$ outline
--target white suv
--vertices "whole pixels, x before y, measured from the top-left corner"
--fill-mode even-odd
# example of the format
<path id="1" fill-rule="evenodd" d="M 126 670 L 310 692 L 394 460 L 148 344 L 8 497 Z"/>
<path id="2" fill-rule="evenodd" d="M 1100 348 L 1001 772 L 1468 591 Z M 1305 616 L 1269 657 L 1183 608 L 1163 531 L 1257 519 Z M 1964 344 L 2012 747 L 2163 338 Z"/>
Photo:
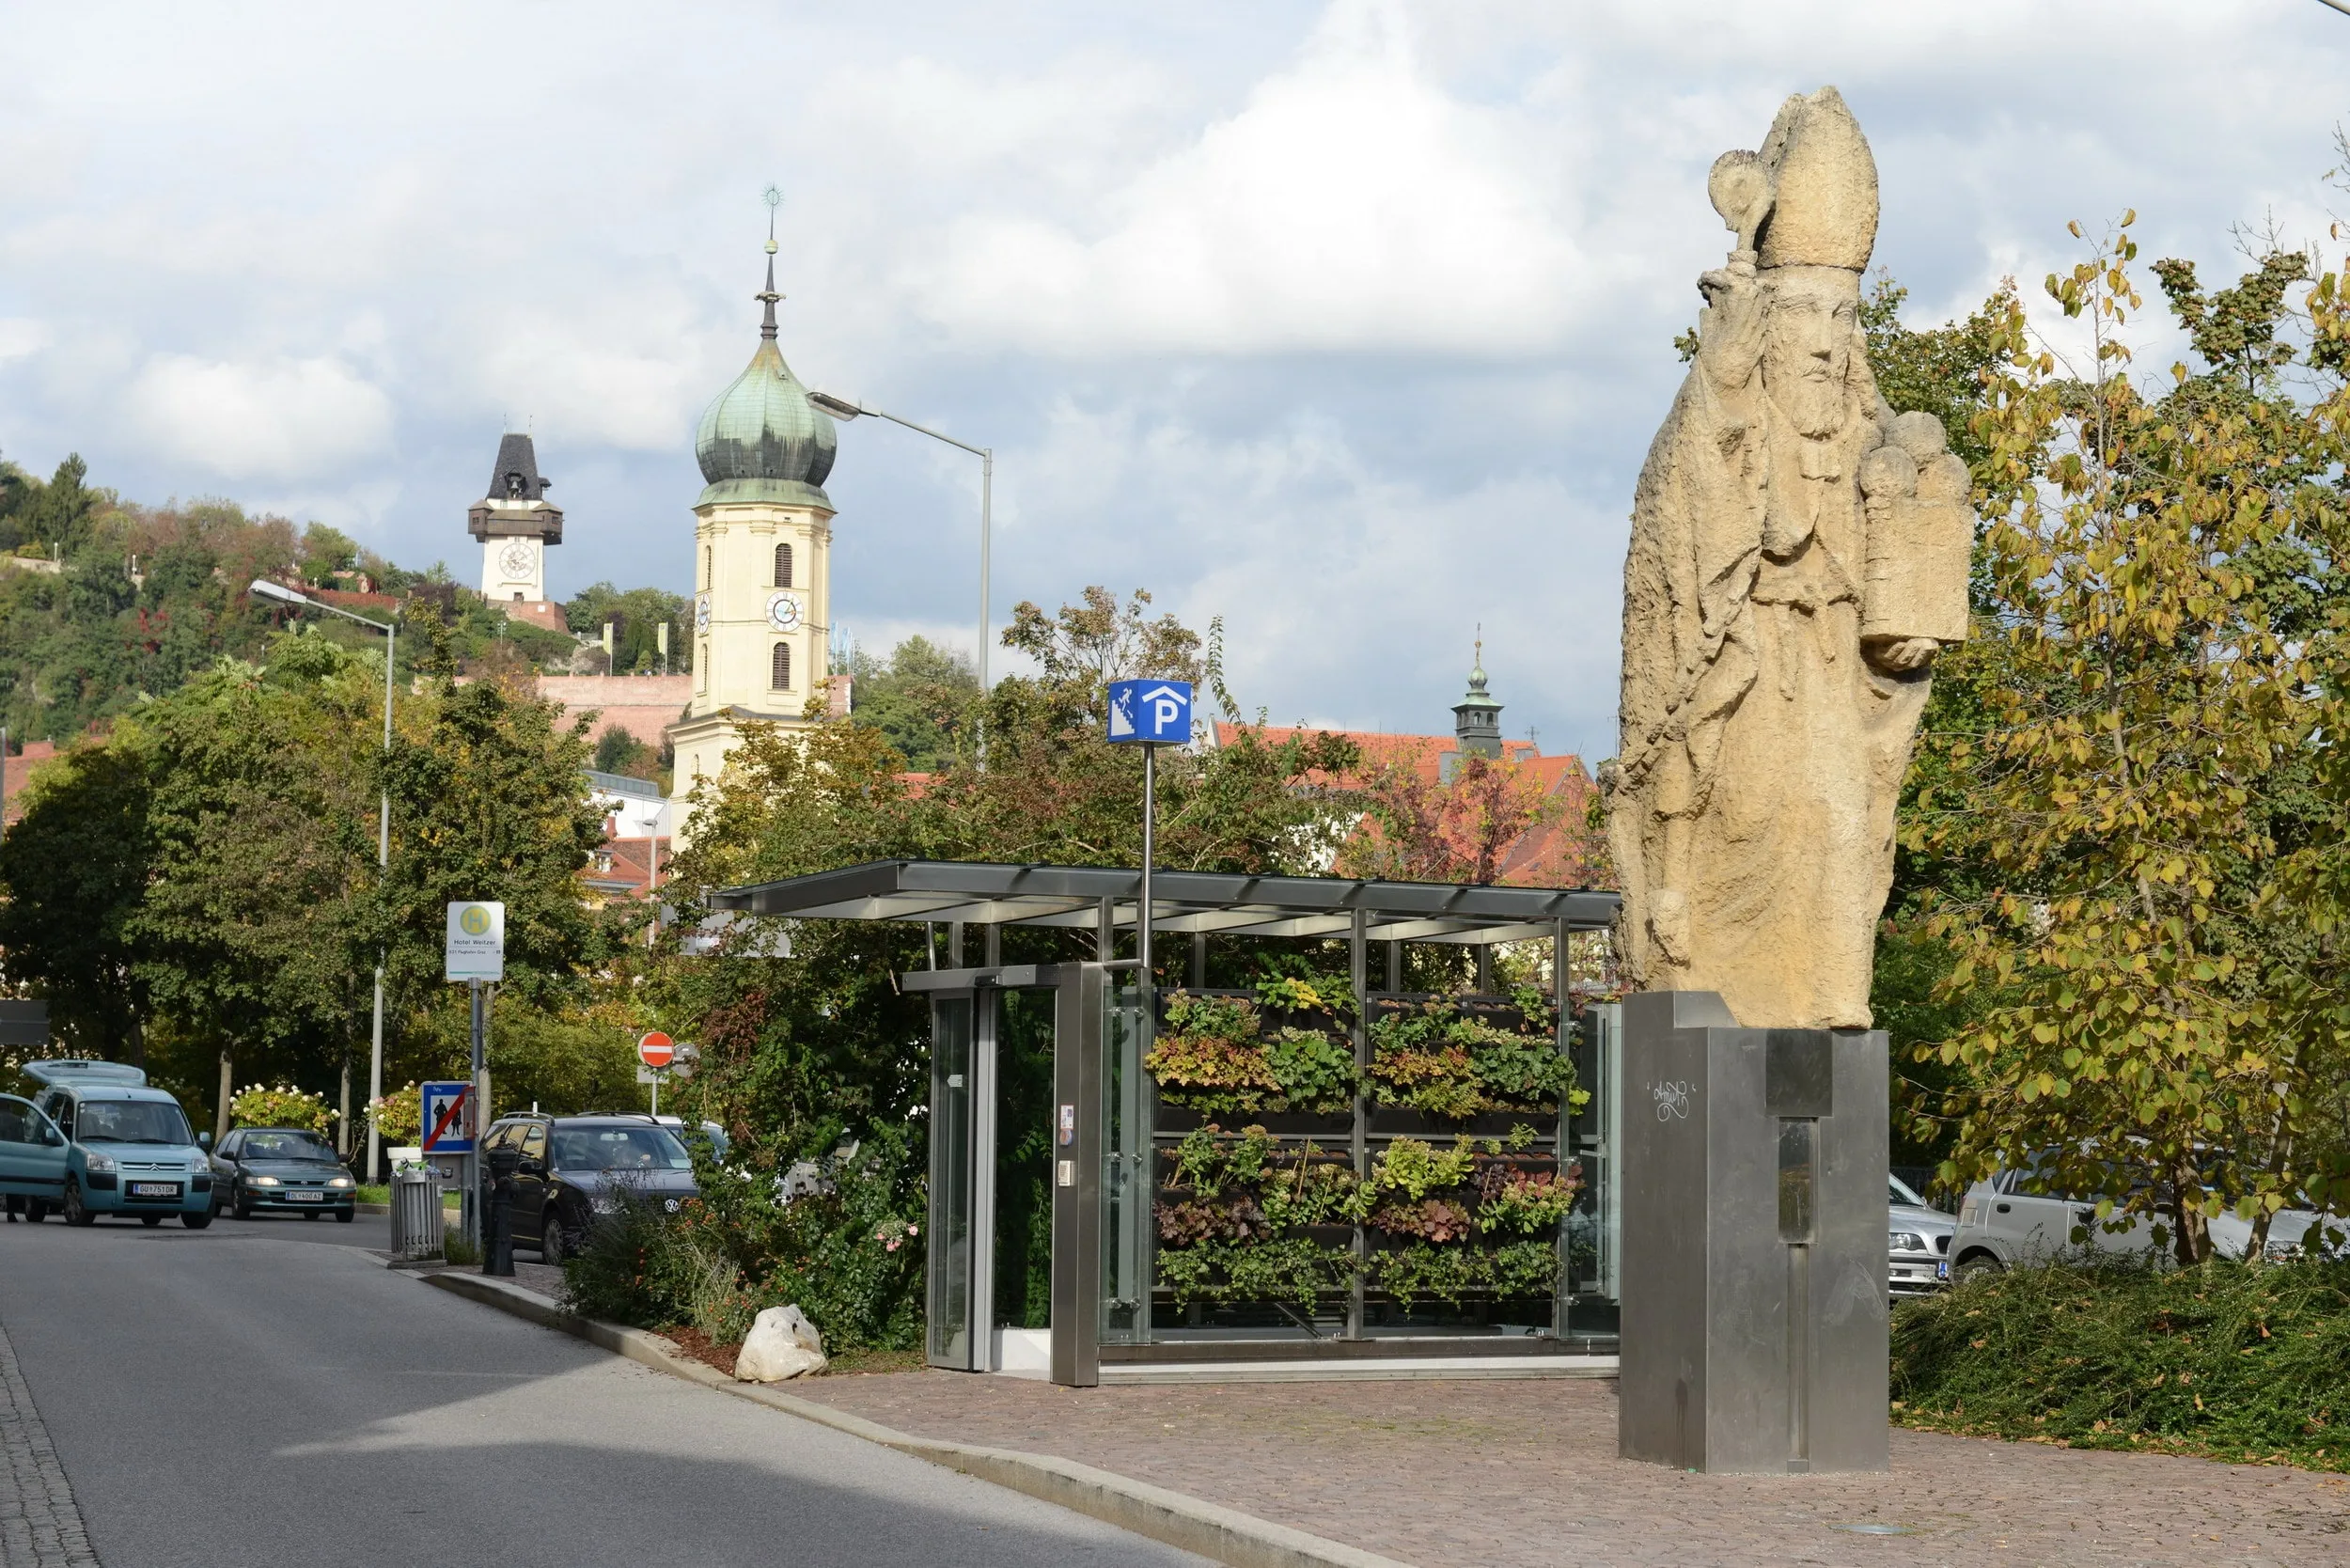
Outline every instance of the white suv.
<path id="1" fill-rule="evenodd" d="M 1953 1278 L 2067 1256 L 2136 1255 L 2154 1250 L 2157 1215 L 2130 1215 L 2123 1229 L 2109 1231 L 2096 1217 L 2096 1197 L 2064 1195 L 2051 1190 L 2026 1192 L 2027 1171 L 2005 1168 L 1969 1190 L 1963 1202 L 1950 1253 Z M 2266 1251 L 2271 1258 L 2292 1255 L 2306 1242 L 2324 1239 L 2317 1213 L 2298 1209 L 2280 1211 L 2271 1222 Z M 2208 1222 L 2214 1250 L 2223 1257 L 2241 1258 L 2249 1240 L 2251 1225 L 2230 1211 Z M 2071 1236 L 2076 1227 L 2086 1233 L 2078 1246 Z"/>

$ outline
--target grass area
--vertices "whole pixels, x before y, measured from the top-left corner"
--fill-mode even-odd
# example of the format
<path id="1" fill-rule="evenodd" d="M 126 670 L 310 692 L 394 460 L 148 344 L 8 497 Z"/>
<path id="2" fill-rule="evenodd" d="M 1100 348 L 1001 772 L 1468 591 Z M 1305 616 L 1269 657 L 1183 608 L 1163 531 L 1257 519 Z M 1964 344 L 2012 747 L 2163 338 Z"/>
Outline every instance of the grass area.
<path id="1" fill-rule="evenodd" d="M 1893 1320 L 1892 1417 L 1909 1427 L 2085 1448 L 2183 1453 L 2241 1463 L 2276 1463 L 2350 1472 L 2350 1263 L 2305 1262 L 2251 1266 L 2221 1261 L 2186 1271 L 2121 1261 L 2029 1268 L 1989 1276 L 1900 1308 Z"/>
<path id="2" fill-rule="evenodd" d="M 357 1202 L 380 1204 L 389 1206 L 391 1190 L 388 1184 L 363 1184 L 355 1187 L 355 1198 Z M 460 1195 L 452 1192 L 443 1194 L 444 1208 L 454 1209 L 461 1206 Z"/>

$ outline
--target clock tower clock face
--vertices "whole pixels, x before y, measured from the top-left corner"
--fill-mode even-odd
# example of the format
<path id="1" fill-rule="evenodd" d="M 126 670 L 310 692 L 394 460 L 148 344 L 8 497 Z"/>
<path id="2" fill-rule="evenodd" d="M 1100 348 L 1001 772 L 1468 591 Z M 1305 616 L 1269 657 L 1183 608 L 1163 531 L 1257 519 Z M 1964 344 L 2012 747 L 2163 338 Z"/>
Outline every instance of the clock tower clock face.
<path id="1" fill-rule="evenodd" d="M 802 614 L 799 604 L 788 592 L 776 592 L 768 599 L 766 609 L 768 622 L 777 631 L 791 631 L 800 624 Z"/>
<path id="2" fill-rule="evenodd" d="M 531 576 L 536 554 L 526 541 L 515 540 L 505 546 L 499 557 L 499 564 L 510 578 L 525 580 Z"/>
<path id="3" fill-rule="evenodd" d="M 707 630 L 711 622 L 712 617 L 711 596 L 707 590 L 696 595 L 695 615 L 697 629 Z"/>

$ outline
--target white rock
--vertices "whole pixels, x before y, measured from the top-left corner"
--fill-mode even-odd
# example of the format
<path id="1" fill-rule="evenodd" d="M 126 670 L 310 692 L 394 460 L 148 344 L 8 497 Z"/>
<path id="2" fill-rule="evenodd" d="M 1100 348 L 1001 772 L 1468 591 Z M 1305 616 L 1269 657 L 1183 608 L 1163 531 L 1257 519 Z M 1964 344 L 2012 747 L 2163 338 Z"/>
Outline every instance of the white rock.
<path id="1" fill-rule="evenodd" d="M 735 1375 L 739 1381 L 778 1382 L 821 1371 L 827 1365 L 820 1333 L 795 1305 L 761 1309 L 738 1354 Z"/>

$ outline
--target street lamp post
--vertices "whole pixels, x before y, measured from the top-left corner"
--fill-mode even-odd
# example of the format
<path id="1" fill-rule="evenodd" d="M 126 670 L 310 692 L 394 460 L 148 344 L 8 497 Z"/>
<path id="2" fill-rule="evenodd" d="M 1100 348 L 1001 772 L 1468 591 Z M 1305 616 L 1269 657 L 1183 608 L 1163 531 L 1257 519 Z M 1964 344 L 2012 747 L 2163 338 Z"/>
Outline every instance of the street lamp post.
<path id="1" fill-rule="evenodd" d="M 861 416 L 884 418 L 978 456 L 982 460 L 982 488 L 979 533 L 979 636 L 977 675 L 983 695 L 989 687 L 988 650 L 991 618 L 990 573 L 993 449 L 972 446 L 920 424 L 879 409 L 820 391 L 809 392 L 810 401 L 832 416 L 845 421 Z"/>
<path id="2" fill-rule="evenodd" d="M 386 636 L 384 749 L 387 761 L 392 749 L 396 654 L 396 623 L 374 620 L 311 598 L 283 585 L 265 579 L 255 579 L 249 591 L 267 599 L 303 608 L 321 610 L 384 632 Z M 374 980 L 368 1105 L 371 1108 L 382 1096 L 385 956 L 380 951 Z M 387 873 L 389 803 L 387 776 L 381 791 L 379 817 L 379 873 Z M 364 1170 L 369 1180 L 376 1174 L 379 1153 L 379 1136 L 371 1113 L 368 1117 Z"/>

